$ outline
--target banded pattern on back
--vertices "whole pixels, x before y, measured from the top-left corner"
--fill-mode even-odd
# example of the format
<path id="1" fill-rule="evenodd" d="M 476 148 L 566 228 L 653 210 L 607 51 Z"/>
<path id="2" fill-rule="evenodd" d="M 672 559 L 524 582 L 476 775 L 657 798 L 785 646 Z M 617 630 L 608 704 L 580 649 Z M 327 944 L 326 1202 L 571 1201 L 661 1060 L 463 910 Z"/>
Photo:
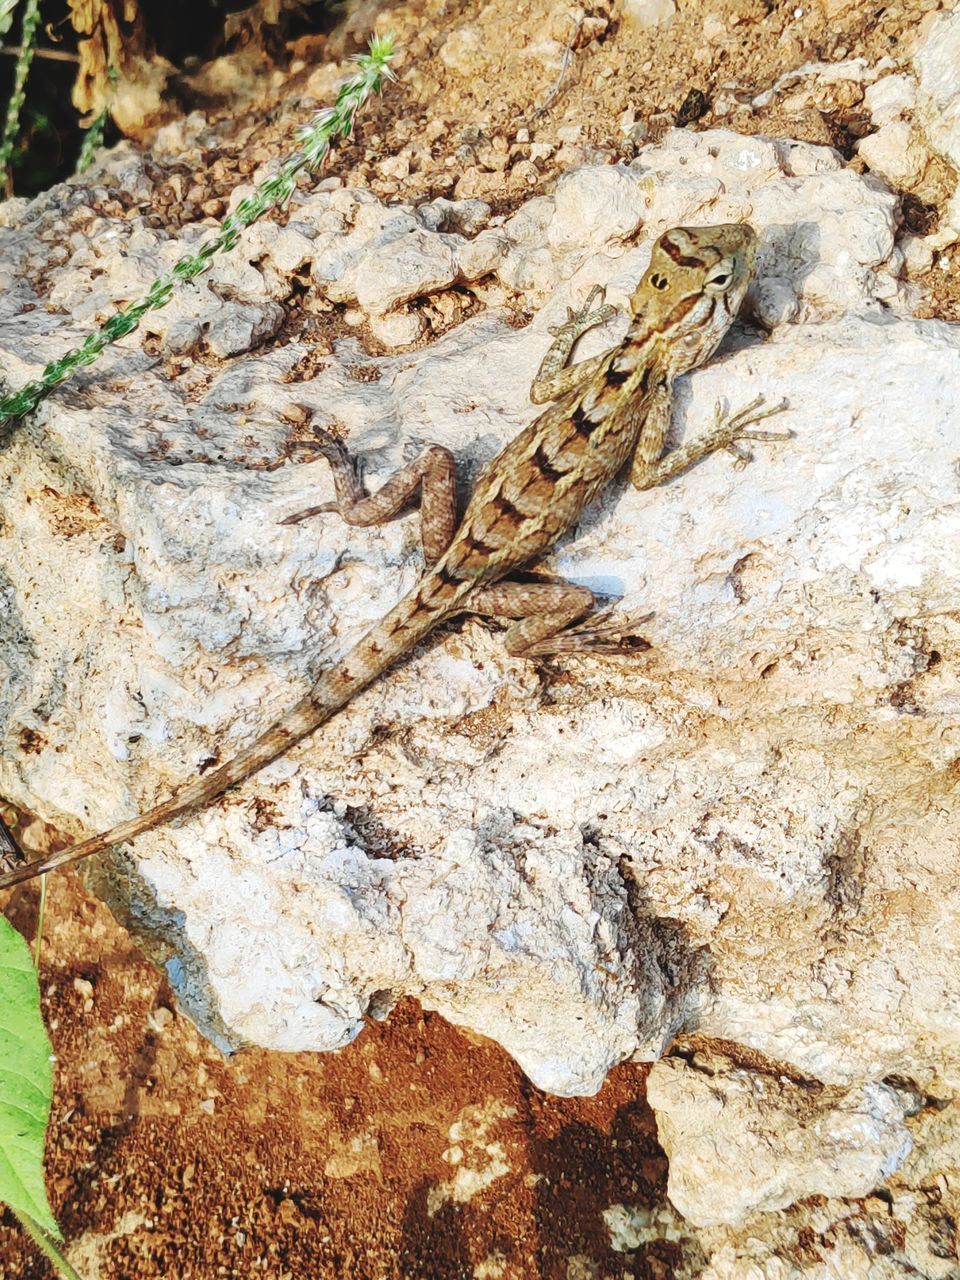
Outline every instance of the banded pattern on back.
<path id="1" fill-rule="evenodd" d="M 752 267 L 755 241 L 749 227 L 675 228 L 661 236 L 633 299 L 634 320 L 620 347 L 610 353 L 586 387 L 566 394 L 507 445 L 479 477 L 459 531 L 440 567 L 453 578 L 485 584 L 536 559 L 574 525 L 601 487 L 619 472 L 638 447 L 652 390 L 668 388 L 675 377 L 705 360 L 726 332 L 739 306 Z M 727 270 L 726 287 L 708 292 L 711 272 Z"/>
<path id="2" fill-rule="evenodd" d="M 536 560 L 567 531 L 631 457 L 646 465 L 661 456 L 674 378 L 707 360 L 733 321 L 747 288 L 756 250 L 756 237 L 748 226 L 728 225 L 667 230 L 653 246 L 650 263 L 631 300 L 632 323 L 622 343 L 607 355 L 585 362 L 589 371 L 562 384 L 571 388 L 507 445 L 481 474 L 460 526 L 454 534 L 455 494 L 452 456 L 435 445 L 375 494 L 367 496 L 342 445 L 329 436 L 320 448 L 332 465 L 340 513 L 357 525 L 375 523 L 396 513 L 421 484 L 426 493 L 422 541 L 429 568 L 422 581 L 314 684 L 309 694 L 232 759 L 195 778 L 168 800 L 82 843 L 0 876 L 2 888 L 134 838 L 137 834 L 209 803 L 313 731 L 444 620 L 482 598 L 478 588 Z M 574 621 L 592 602 L 592 592 L 568 584 L 563 591 L 540 587 L 540 599 L 559 612 L 540 637 L 520 634 L 517 652 L 544 653 L 542 637 Z M 676 450 L 670 456 L 680 468 L 720 443 Z M 495 590 L 502 607 L 519 583 L 502 583 Z M 565 347 L 565 362 L 576 334 Z M 576 330 L 583 333 L 596 318 Z"/>

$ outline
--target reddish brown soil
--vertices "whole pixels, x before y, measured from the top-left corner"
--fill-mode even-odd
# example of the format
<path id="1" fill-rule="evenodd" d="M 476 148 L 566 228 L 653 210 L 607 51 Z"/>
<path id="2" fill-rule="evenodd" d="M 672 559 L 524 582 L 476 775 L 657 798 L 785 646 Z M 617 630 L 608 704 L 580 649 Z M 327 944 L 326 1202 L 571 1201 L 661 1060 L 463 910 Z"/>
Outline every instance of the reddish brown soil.
<path id="1" fill-rule="evenodd" d="M 354 1044 L 327 1056 L 247 1051 L 226 1060 L 175 1012 L 165 978 L 142 958 L 103 905 L 89 897 L 74 874 L 51 878 L 41 988 L 59 1070 L 46 1157 L 50 1197 L 83 1280 L 129 1280 L 155 1277 L 389 1280 L 590 1276 L 647 1280 L 671 1274 L 674 1246 L 650 1246 L 646 1257 L 612 1253 L 600 1211 L 617 1202 L 656 1204 L 664 1196 L 666 1167 L 643 1095 L 644 1070 L 626 1065 L 615 1070 L 596 1099 L 556 1099 L 534 1089 L 502 1050 L 405 1001 L 385 1024 L 372 1023 Z M 0 1224 L 0 1279 L 46 1280 L 52 1273 L 8 1216 Z M 464 1168 L 500 1174 L 466 1203 L 427 1201 L 457 1171 L 448 1154 L 458 1144 Z M 13 892 L 6 914 L 31 936 L 38 894 L 32 886 Z"/>

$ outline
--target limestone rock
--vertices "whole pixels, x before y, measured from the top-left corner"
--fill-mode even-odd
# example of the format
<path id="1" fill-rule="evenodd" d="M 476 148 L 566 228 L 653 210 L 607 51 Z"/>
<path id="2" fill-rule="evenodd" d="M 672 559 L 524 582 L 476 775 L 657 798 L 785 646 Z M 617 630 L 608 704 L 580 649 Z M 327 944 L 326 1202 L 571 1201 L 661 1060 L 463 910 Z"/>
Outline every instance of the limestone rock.
<path id="1" fill-rule="evenodd" d="M 670 1160 L 668 1191 L 671 1202 L 690 1222 L 701 1227 L 737 1223 L 756 1212 L 781 1209 L 809 1196 L 864 1198 L 901 1166 L 913 1145 L 904 1121 L 904 1103 L 890 1086 L 873 1081 L 847 1090 L 810 1088 L 809 1084 L 738 1068 L 726 1055 L 699 1053 L 688 1063 L 680 1058 L 667 1058 L 653 1065 L 648 1081 L 648 1099 L 656 1114 L 660 1141 Z"/>
<path id="2" fill-rule="evenodd" d="M 627 19 L 642 28 L 659 27 L 665 27 L 669 26 L 676 14 L 676 5 L 674 0 L 623 0 L 622 9 L 624 15 Z"/>
<path id="3" fill-rule="evenodd" d="M 930 142 L 952 165 L 960 176 L 960 13 L 954 8 L 941 13 L 931 14 L 919 32 L 912 59 L 918 80 L 917 116 Z M 959 180 L 945 220 L 947 225 L 940 228 L 938 240 L 941 245 L 947 245 L 960 238 L 960 182 Z"/>
<path id="4" fill-rule="evenodd" d="M 894 195 L 842 167 L 835 152 L 791 141 L 675 131 L 622 171 L 586 166 L 503 221 L 469 203 L 412 209 L 328 182 L 294 196 L 284 228 L 266 222 L 151 322 L 181 353 L 173 373 L 131 337 L 51 399 L 3 445 L 4 525 L 0 530 L 2 794 L 75 834 L 109 827 L 253 738 L 418 578 L 416 521 L 349 530 L 332 514 L 292 527 L 277 522 L 333 493 L 323 460 L 287 461 L 294 401 L 346 435 L 373 487 L 419 443 L 449 444 L 468 479 L 534 414 L 526 392 L 556 322 L 598 282 L 622 305 L 644 269 L 650 239 L 670 224 L 750 218 L 762 237 L 753 309 L 777 325 L 771 340 L 740 328 L 712 364 L 677 387 L 676 436 L 707 429 L 717 400 L 787 399 L 790 441 L 759 445 L 747 470 L 718 455 L 652 494 L 616 486 L 544 566 L 651 613 L 649 653 L 558 664 L 567 676 L 506 656 L 492 628 L 473 619 L 443 631 L 308 742 L 203 813 L 146 836 L 113 861 L 105 891 L 165 950 L 182 1003 L 219 1039 L 291 1049 L 336 1048 L 405 993 L 504 1044 L 540 1086 L 561 1093 L 595 1091 L 614 1062 L 654 1058 L 688 1029 L 747 1045 L 816 1080 L 854 1089 L 889 1074 L 956 1081 L 959 983 L 952 947 L 960 901 L 954 861 L 960 811 L 953 774 L 960 736 L 956 445 L 960 424 L 958 329 L 894 316 L 885 303 L 897 286 Z M 5 210 L 0 229 L 0 346 L 5 377 L 18 384 L 79 340 L 93 317 L 134 296 L 182 251 L 138 217 L 94 215 L 82 180 Z M 496 310 L 478 312 L 418 351 L 375 356 L 342 331 L 322 359 L 297 337 L 217 359 L 192 349 L 228 305 L 267 313 L 290 298 L 290 272 L 315 282 L 314 306 L 342 300 L 360 321 L 416 319 L 417 291 L 497 288 L 537 315 L 522 331 Z M 83 320 L 45 310 L 30 283 L 39 278 Z M 121 147 L 112 161 L 134 184 L 150 181 L 140 160 Z M 584 355 L 617 340 L 623 319 L 583 340 Z"/>
<path id="5" fill-rule="evenodd" d="M 858 143 L 857 148 L 858 154 L 872 170 L 894 184 L 909 187 L 919 181 L 929 160 L 929 153 L 923 145 L 913 125 L 907 121 L 891 121 Z"/>
<path id="6" fill-rule="evenodd" d="M 956 1227 L 959 1107 L 931 1098 L 917 1101 L 922 1108 L 917 1114 L 900 1089 L 895 1092 L 907 1103 L 906 1125 L 915 1145 L 900 1169 L 887 1179 L 882 1192 L 854 1200 L 815 1196 L 778 1212 L 754 1212 L 743 1223 L 700 1226 L 683 1217 L 669 1204 L 653 1209 L 625 1204 L 612 1204 L 603 1214 L 612 1247 L 624 1253 L 655 1244 L 670 1245 L 682 1258 L 670 1272 L 671 1280 L 840 1280 L 954 1280 L 957 1274 L 958 1236 Z M 723 1168 L 716 1166 L 718 1182 L 724 1179 Z"/>

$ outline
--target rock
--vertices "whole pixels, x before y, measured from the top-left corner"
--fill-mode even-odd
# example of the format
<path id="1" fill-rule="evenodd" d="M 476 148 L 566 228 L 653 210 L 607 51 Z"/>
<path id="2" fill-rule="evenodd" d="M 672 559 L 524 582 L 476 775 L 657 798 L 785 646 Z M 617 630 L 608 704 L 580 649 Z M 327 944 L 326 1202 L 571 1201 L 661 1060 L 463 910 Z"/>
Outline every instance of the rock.
<path id="1" fill-rule="evenodd" d="M 916 108 L 917 119 L 924 129 L 929 143 L 948 160 L 960 174 L 960 12 L 954 9 L 942 13 L 931 14 L 919 33 L 912 57 L 913 65 L 918 77 Z M 960 239 L 960 180 L 936 236 L 937 247 L 943 248 Z"/>
<path id="2" fill-rule="evenodd" d="M 916 83 L 911 76 L 900 74 L 892 74 L 884 77 L 867 87 L 864 93 L 865 104 L 870 112 L 873 123 L 879 127 L 902 118 L 912 112 L 916 103 Z"/>
<path id="3" fill-rule="evenodd" d="M 642 218 L 642 205 L 638 197 L 637 179 L 621 166 L 589 166 L 569 172 L 557 182 L 553 216 L 548 233 L 550 246 L 562 251 L 581 246 L 585 248 L 602 245 L 631 236 L 636 230 Z"/>
<path id="4" fill-rule="evenodd" d="M 474 76 L 483 68 L 486 57 L 484 43 L 480 32 L 476 27 L 462 26 L 448 35 L 440 48 L 439 55 L 446 67 L 466 77 Z"/>
<path id="5" fill-rule="evenodd" d="M 3 795 L 74 834 L 107 828 L 253 738 L 417 579 L 421 563 L 415 521 L 349 530 L 332 514 L 290 527 L 279 520 L 333 494 L 322 459 L 277 467 L 291 444 L 290 401 L 345 435 L 374 487 L 416 446 L 433 439 L 455 450 L 465 482 L 536 412 L 526 393 L 555 323 L 598 282 L 622 306 L 641 275 L 652 236 L 672 224 L 750 218 L 762 237 L 754 308 L 790 317 L 768 340 L 738 329 L 712 364 L 677 387 L 676 435 L 706 430 L 717 400 L 789 399 L 783 444 L 757 443 L 747 470 L 715 456 L 656 493 L 615 487 L 544 566 L 651 613 L 648 654 L 566 662 L 563 681 L 504 653 L 498 634 L 474 619 L 442 632 L 306 743 L 203 813 L 143 837 L 102 871 L 101 889 L 164 954 L 181 1002 L 218 1041 L 297 1049 L 335 1049 L 404 993 L 505 1045 L 539 1086 L 560 1093 L 593 1092 L 615 1062 L 654 1058 L 692 1029 L 755 1049 L 812 1079 L 854 1090 L 890 1074 L 956 1081 L 954 919 L 960 905 L 953 869 L 960 811 L 952 773 L 960 736 L 955 609 L 960 583 L 955 469 L 960 339 L 955 326 L 895 317 L 882 303 L 899 271 L 893 193 L 843 168 L 835 152 L 795 142 L 675 130 L 625 168 L 594 165 L 472 239 L 449 229 L 449 210 L 383 205 L 366 191 L 326 188 L 295 193 L 284 235 L 266 222 L 151 322 L 159 336 L 214 321 L 224 307 L 283 307 L 290 265 L 351 317 L 403 341 L 417 291 L 468 291 L 474 269 L 536 316 L 529 328 L 513 328 L 514 311 L 478 313 L 412 353 L 372 355 L 343 331 L 321 358 L 296 334 L 209 366 L 160 367 L 134 334 L 50 400 L 4 446 L 0 659 L 11 674 L 0 693 Z M 87 325 L 39 306 L 32 280 L 99 314 L 134 295 L 184 250 L 130 216 L 93 216 L 82 180 L 19 206 L 0 230 L 0 365 L 18 384 L 77 342 Z M 583 355 L 602 349 L 623 331 L 623 319 L 583 339 Z M 606 239 L 596 209 L 612 212 Z"/>
<path id="6" fill-rule="evenodd" d="M 934 15 L 920 35 L 912 55 L 912 62 L 918 78 L 916 108 L 928 131 L 931 140 L 955 167 L 960 168 L 960 14 L 954 9 Z"/>
<path id="7" fill-rule="evenodd" d="M 956 1103 L 945 1105 L 939 1098 L 911 1101 L 899 1087 L 895 1092 L 906 1108 L 905 1124 L 915 1144 L 898 1171 L 889 1176 L 880 1192 L 851 1200 L 814 1196 L 778 1212 L 756 1212 L 741 1223 L 702 1227 L 681 1216 L 670 1203 L 654 1208 L 616 1203 L 602 1213 L 612 1248 L 626 1253 L 653 1245 L 668 1246 L 680 1262 L 670 1270 L 671 1280 L 844 1280 L 954 1280 L 957 1273 L 956 1178 L 960 1126 Z M 771 1080 L 762 1073 L 750 1088 Z M 717 1168 L 718 1182 L 728 1176 L 722 1166 Z M 644 1256 L 657 1256 L 650 1248 Z"/>
<path id="8" fill-rule="evenodd" d="M 906 121 L 892 121 L 857 143 L 857 153 L 873 172 L 895 185 L 910 187 L 919 181 L 930 159 L 929 153 L 911 124 Z"/>
<path id="9" fill-rule="evenodd" d="M 432 231 L 444 231 L 457 233 L 466 236 L 475 236 L 487 226 L 491 215 L 491 207 L 481 200 L 452 201 L 447 199 L 438 198 L 419 208 L 418 215 L 423 225 Z"/>
<path id="10" fill-rule="evenodd" d="M 426 327 L 425 321 L 415 312 L 394 312 L 386 314 L 375 314 L 369 319 L 370 330 L 377 340 L 385 347 L 391 349 L 410 345 L 418 341 L 422 336 Z"/>
<path id="11" fill-rule="evenodd" d="M 818 1088 L 783 1077 L 740 1069 L 726 1055 L 700 1053 L 689 1062 L 671 1057 L 654 1064 L 648 1079 L 648 1100 L 656 1113 L 659 1140 L 670 1160 L 668 1194 L 672 1203 L 692 1224 L 705 1227 L 740 1223 L 754 1213 L 782 1209 L 810 1196 L 863 1198 L 901 1166 L 912 1148 L 901 1099 L 889 1086 L 873 1081 L 847 1090 Z"/>
<path id="12" fill-rule="evenodd" d="M 784 73 L 768 88 L 749 100 L 755 109 L 769 105 L 775 98 L 798 86 L 804 86 L 800 98 L 800 104 L 820 97 L 823 91 L 830 86 L 871 84 L 893 69 L 895 65 L 891 57 L 881 58 L 875 65 L 862 56 L 834 62 L 807 62 Z"/>
<path id="13" fill-rule="evenodd" d="M 350 276 L 349 290 L 363 310 L 382 315 L 417 296 L 447 288 L 456 281 L 458 272 L 453 246 L 447 243 L 445 237 L 410 226 L 387 238 L 377 237 L 368 249 L 361 254 Z"/>
<path id="14" fill-rule="evenodd" d="M 713 13 L 707 13 L 703 19 L 703 31 L 704 39 L 712 44 L 720 42 L 727 35 L 727 29 L 725 24 L 720 17 Z"/>
<path id="15" fill-rule="evenodd" d="M 253 349 L 278 332 L 282 326 L 285 316 L 283 308 L 276 303 L 268 302 L 259 306 L 237 306 L 225 307 L 219 317 L 212 322 L 207 333 L 207 339 L 211 352 L 222 358 L 234 356 Z"/>
<path id="16" fill-rule="evenodd" d="M 903 237 L 900 246 L 904 255 L 905 268 L 913 275 L 923 275 L 932 268 L 934 259 L 934 251 L 926 237 L 908 235 Z"/>
<path id="17" fill-rule="evenodd" d="M 642 28 L 668 27 L 677 13 L 674 0 L 623 0 L 621 7 L 624 17 Z"/>

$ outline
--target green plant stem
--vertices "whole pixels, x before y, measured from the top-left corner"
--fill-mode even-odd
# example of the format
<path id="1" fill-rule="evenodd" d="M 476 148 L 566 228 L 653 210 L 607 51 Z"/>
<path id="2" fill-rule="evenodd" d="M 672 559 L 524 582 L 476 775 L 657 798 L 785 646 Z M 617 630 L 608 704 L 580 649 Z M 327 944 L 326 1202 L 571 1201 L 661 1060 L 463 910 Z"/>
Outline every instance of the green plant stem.
<path id="1" fill-rule="evenodd" d="M 300 148 L 284 161 L 276 175 L 265 180 L 252 195 L 241 200 L 233 211 L 222 221 L 215 236 L 194 255 L 185 256 L 152 283 L 146 295 L 115 314 L 102 327 L 59 360 L 47 365 L 38 380 L 27 383 L 20 391 L 0 401 L 0 438 L 7 424 L 33 410 L 48 393 L 68 378 L 76 369 L 93 363 L 107 346 L 135 330 L 146 312 L 165 306 L 177 285 L 189 282 L 206 270 L 217 253 L 233 250 L 242 231 L 260 218 L 265 212 L 286 202 L 293 193 L 300 172 L 319 168 L 334 137 L 350 135 L 357 112 L 370 95 L 380 89 L 384 78 L 395 78 L 388 64 L 394 55 L 394 36 L 388 35 L 371 39 L 369 53 L 355 57 L 360 70 L 342 86 L 333 106 L 317 112 L 310 124 L 296 130 Z"/>
<path id="2" fill-rule="evenodd" d="M 36 36 L 40 21 L 39 0 L 25 0 L 22 20 L 21 47 L 14 74 L 14 84 L 8 104 L 2 135 L 0 139 L 0 180 L 5 183 L 8 166 L 15 145 L 19 124 L 20 113 L 25 99 L 25 84 L 36 46 Z"/>
<path id="3" fill-rule="evenodd" d="M 21 1211 L 13 1210 L 24 1229 L 38 1247 L 57 1269 L 64 1280 L 83 1280 L 63 1255 L 55 1241 L 31 1218 Z"/>
<path id="4" fill-rule="evenodd" d="M 40 875 L 39 899 L 37 916 L 36 933 L 34 947 L 34 966 L 39 976 L 44 921 L 47 887 L 47 875 Z"/>
<path id="5" fill-rule="evenodd" d="M 106 127 L 119 78 L 116 69 L 109 65 L 107 72 L 109 86 L 103 106 L 84 135 L 79 153 L 75 171 L 78 175 L 84 173 L 92 164 L 100 147 L 102 147 Z"/>
<path id="6" fill-rule="evenodd" d="M 84 135 L 75 170 L 78 175 L 84 173 L 92 164 L 98 150 L 103 144 L 106 124 L 110 111 L 105 107 L 97 116 Z"/>

